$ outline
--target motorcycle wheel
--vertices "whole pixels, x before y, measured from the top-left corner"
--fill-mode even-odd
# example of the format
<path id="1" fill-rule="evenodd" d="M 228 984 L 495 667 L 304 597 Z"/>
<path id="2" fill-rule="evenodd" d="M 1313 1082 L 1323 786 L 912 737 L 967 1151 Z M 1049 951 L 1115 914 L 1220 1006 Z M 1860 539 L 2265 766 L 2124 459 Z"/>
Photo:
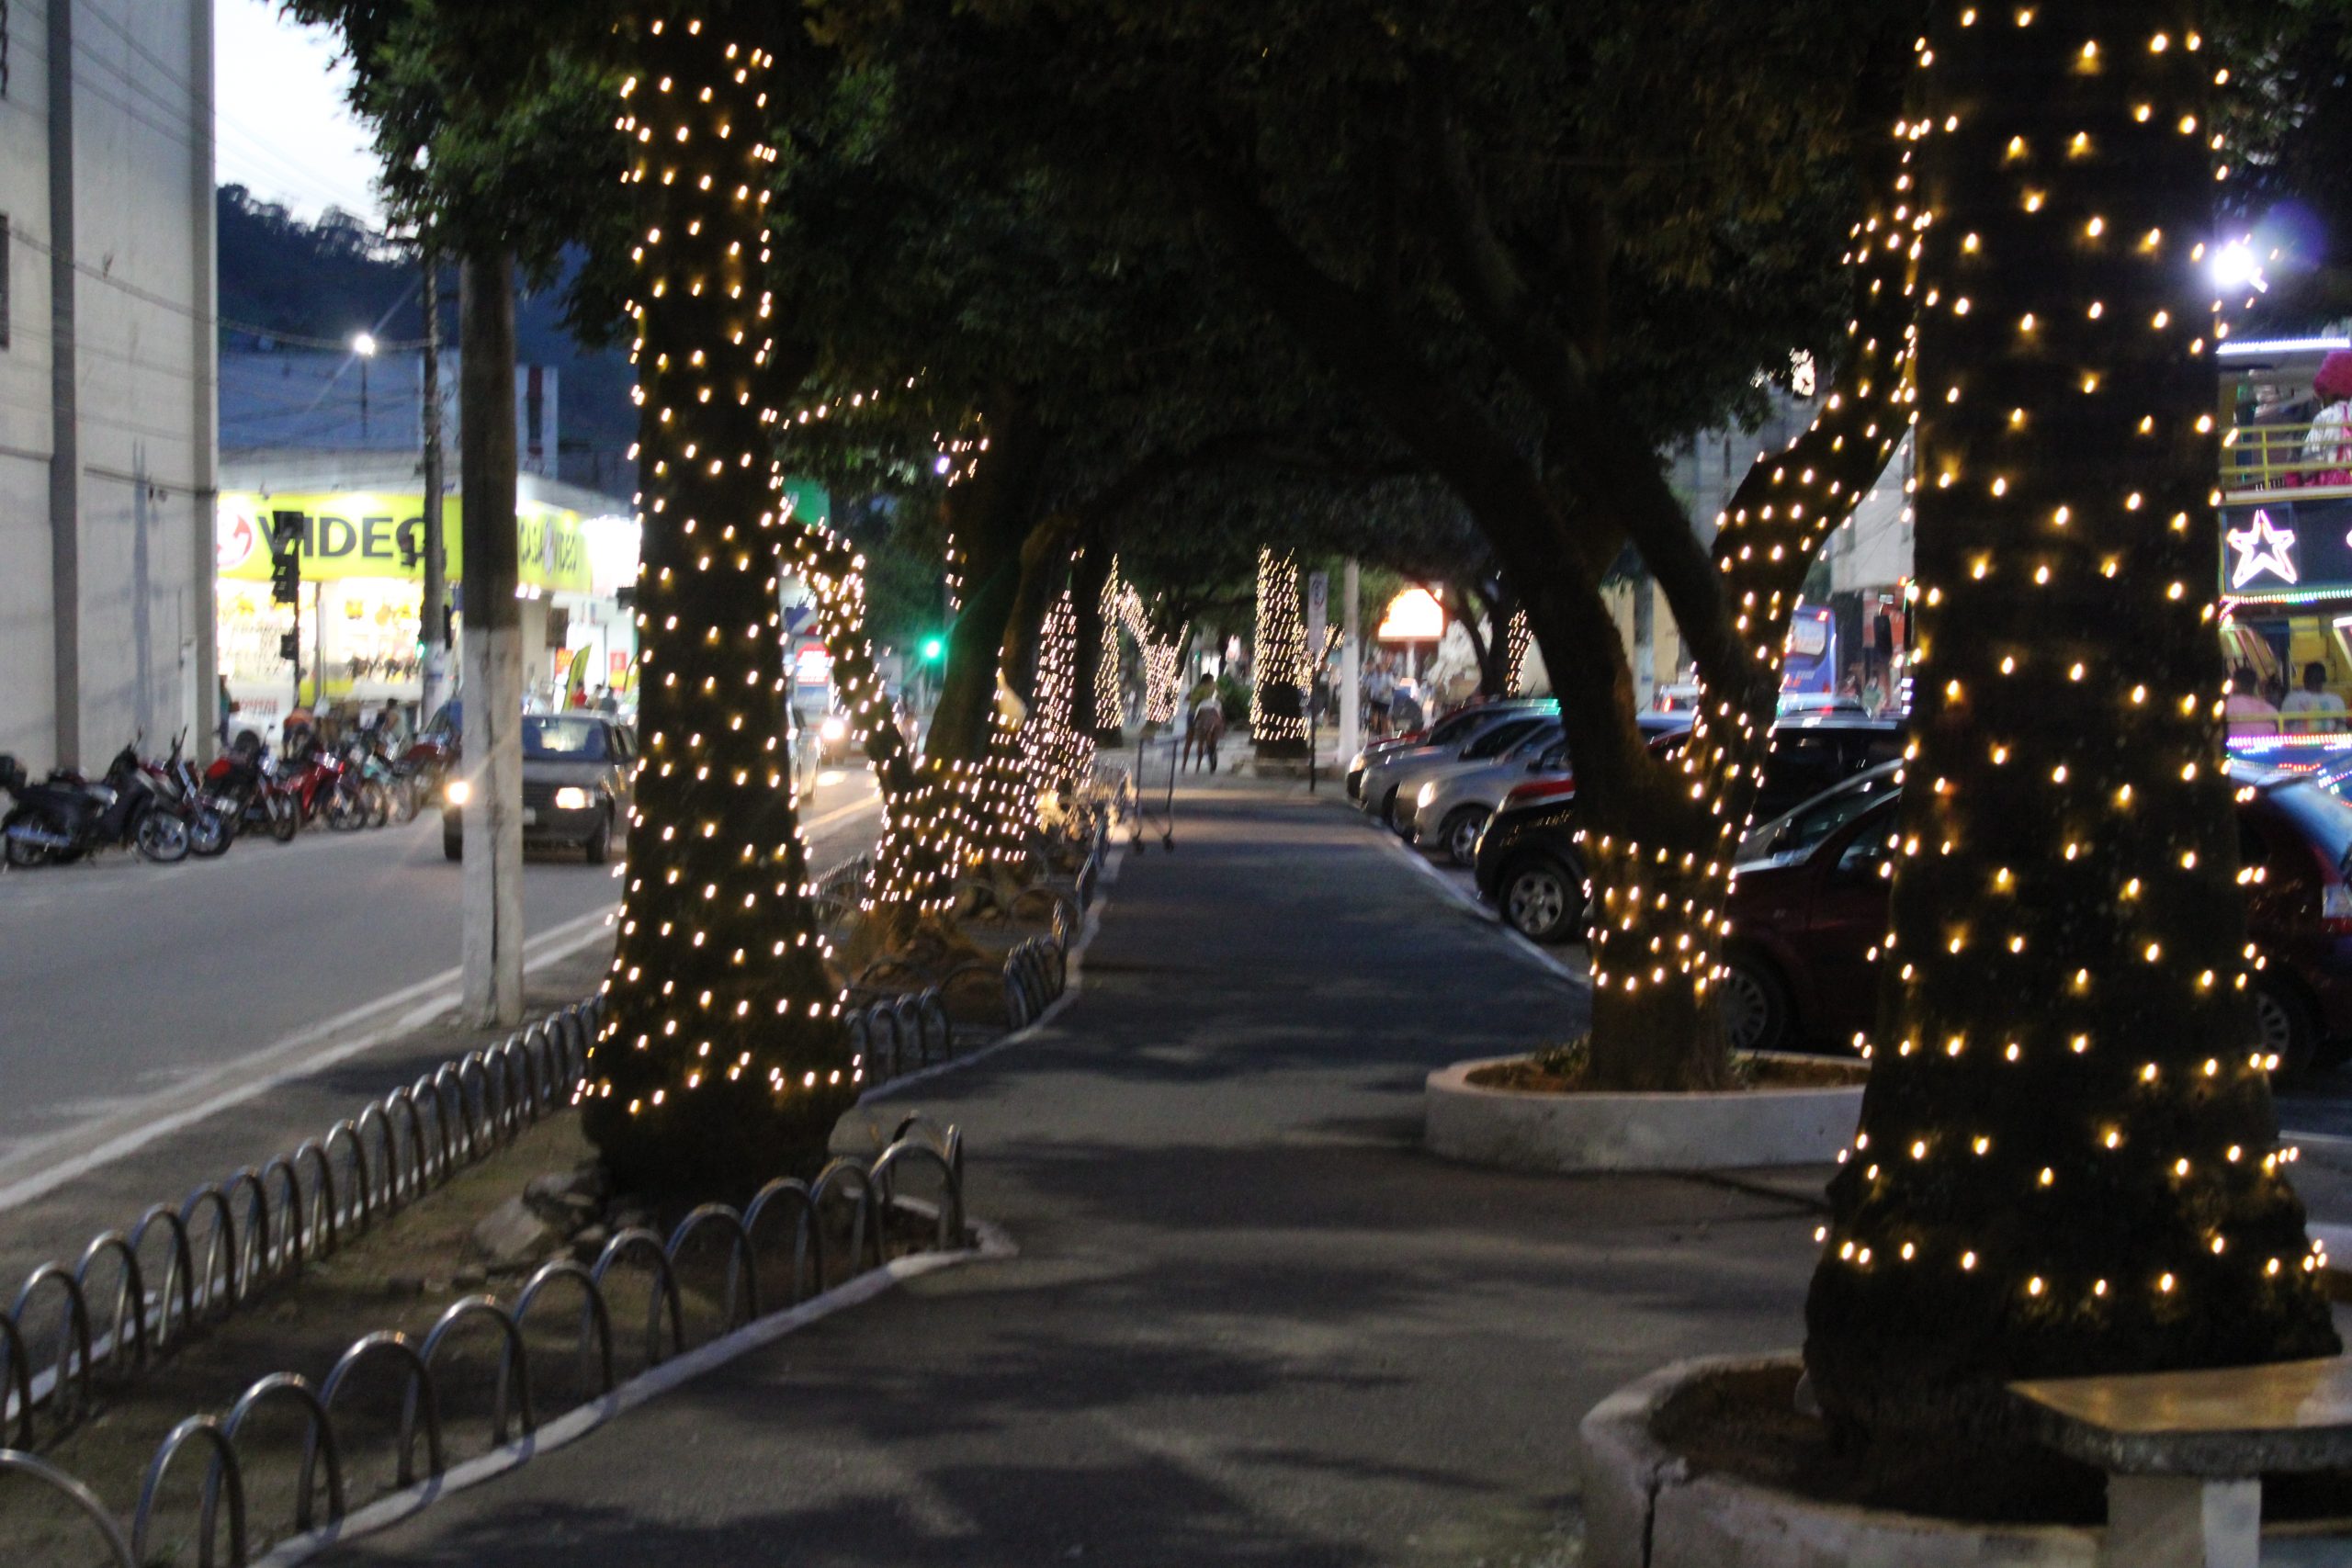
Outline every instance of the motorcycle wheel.
<path id="1" fill-rule="evenodd" d="M 367 815 L 365 805 L 357 796 L 338 787 L 323 804 L 322 814 L 328 829 L 337 831 L 352 831 L 365 825 Z"/>
<path id="2" fill-rule="evenodd" d="M 157 863 L 175 863 L 186 859 L 190 852 L 191 838 L 188 824 L 178 817 L 164 811 L 150 810 L 140 821 L 135 833 L 139 853 Z"/>
<path id="3" fill-rule="evenodd" d="M 224 852 L 233 839 L 233 825 L 219 812 L 206 810 L 199 813 L 189 826 L 189 843 L 192 852 L 202 858 L 217 857 Z"/>
<path id="4" fill-rule="evenodd" d="M 49 857 L 49 852 L 41 845 L 10 837 L 6 840 L 6 858 L 7 865 L 19 868 L 30 868 L 43 863 Z M 37 820 L 29 810 L 19 809 L 0 819 L 0 833 L 21 823 L 28 823 Z"/>
<path id="5" fill-rule="evenodd" d="M 401 777 L 388 787 L 391 821 L 396 824 L 404 825 L 413 820 L 419 810 L 418 794 L 413 781 Z"/>
<path id="6" fill-rule="evenodd" d="M 293 800 L 288 796 L 278 795 L 271 798 L 268 804 L 269 829 L 273 838 L 281 844 L 291 842 L 300 829 L 299 810 Z"/>
<path id="7" fill-rule="evenodd" d="M 361 803 L 367 825 L 372 828 L 380 829 L 388 825 L 391 813 L 391 804 L 390 793 L 382 784 L 371 782 L 364 787 Z"/>

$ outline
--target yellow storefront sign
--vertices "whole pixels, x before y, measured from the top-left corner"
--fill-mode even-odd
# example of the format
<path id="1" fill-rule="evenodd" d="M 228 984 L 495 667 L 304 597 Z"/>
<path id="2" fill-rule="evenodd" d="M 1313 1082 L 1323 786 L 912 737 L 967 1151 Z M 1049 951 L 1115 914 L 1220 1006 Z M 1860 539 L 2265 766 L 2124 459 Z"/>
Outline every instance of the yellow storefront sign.
<path id="1" fill-rule="evenodd" d="M 304 581 L 374 579 L 422 581 L 422 496 L 368 491 L 304 494 L 222 492 L 215 528 L 218 574 L 224 581 L 269 581 L 271 575 L 270 538 L 274 525 L 288 522 L 296 531 Z M 588 594 L 592 590 L 589 557 L 580 515 L 568 510 L 526 500 L 518 507 L 519 581 L 549 592 Z M 453 495 L 444 502 L 445 556 L 453 584 L 462 577 L 462 508 Z"/>

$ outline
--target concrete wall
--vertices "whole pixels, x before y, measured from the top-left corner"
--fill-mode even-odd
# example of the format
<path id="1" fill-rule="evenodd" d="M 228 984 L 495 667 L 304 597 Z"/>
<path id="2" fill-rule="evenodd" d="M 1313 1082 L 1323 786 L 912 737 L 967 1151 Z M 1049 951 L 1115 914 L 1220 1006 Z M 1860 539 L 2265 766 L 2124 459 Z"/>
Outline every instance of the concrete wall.
<path id="1" fill-rule="evenodd" d="M 61 760 L 94 766 L 141 730 L 159 750 L 183 725 L 201 735 L 210 728 L 215 333 L 209 0 L 16 0 L 8 26 L 44 69 L 13 69 L 0 119 L 0 203 L 13 227 L 11 348 L 0 355 L 0 445 L 9 449 L 0 463 L 0 744 L 36 770 Z M 63 63 L 52 56 L 50 6 L 71 5 L 72 235 L 70 306 L 75 353 L 70 389 L 77 458 L 62 495 L 78 550 L 78 585 L 60 612 L 52 547 L 62 498 L 51 471 L 59 436 L 51 352 L 61 318 L 50 284 L 61 226 L 51 200 L 52 94 Z"/>

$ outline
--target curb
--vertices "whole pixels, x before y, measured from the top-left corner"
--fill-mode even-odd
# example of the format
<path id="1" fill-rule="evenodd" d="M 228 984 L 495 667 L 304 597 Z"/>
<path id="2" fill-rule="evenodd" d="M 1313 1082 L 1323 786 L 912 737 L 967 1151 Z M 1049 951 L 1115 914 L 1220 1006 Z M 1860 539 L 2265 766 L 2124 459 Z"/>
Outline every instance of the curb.
<path id="1" fill-rule="evenodd" d="M 372 1502 L 331 1526 L 280 1542 L 254 1560 L 254 1568 L 293 1568 L 340 1544 L 379 1532 L 422 1515 L 435 1503 L 520 1468 L 539 1455 L 568 1446 L 637 1407 L 802 1328 L 872 1299 L 899 1285 L 969 1262 L 1009 1260 L 1020 1250 L 1000 1228 L 979 1222 L 970 1222 L 978 1244 L 967 1251 L 921 1254 L 893 1260 L 790 1309 L 746 1325 L 641 1373 L 605 1394 L 545 1424 L 537 1432 L 449 1468 L 441 1476 Z"/>

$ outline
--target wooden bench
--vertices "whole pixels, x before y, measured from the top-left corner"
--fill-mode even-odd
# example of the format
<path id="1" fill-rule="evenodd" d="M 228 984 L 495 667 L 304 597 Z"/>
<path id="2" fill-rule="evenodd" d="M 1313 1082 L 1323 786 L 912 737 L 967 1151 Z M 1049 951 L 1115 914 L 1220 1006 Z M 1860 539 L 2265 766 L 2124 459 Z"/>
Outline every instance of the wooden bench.
<path id="1" fill-rule="evenodd" d="M 2010 1387 L 2031 1408 L 2041 1438 L 2051 1448 L 2108 1472 L 2108 1525 L 2099 1557 L 2103 1568 L 2258 1568 L 2262 1474 L 2352 1468 L 2352 1359 L 2339 1358 L 2207 1371 L 2027 1382 Z"/>

